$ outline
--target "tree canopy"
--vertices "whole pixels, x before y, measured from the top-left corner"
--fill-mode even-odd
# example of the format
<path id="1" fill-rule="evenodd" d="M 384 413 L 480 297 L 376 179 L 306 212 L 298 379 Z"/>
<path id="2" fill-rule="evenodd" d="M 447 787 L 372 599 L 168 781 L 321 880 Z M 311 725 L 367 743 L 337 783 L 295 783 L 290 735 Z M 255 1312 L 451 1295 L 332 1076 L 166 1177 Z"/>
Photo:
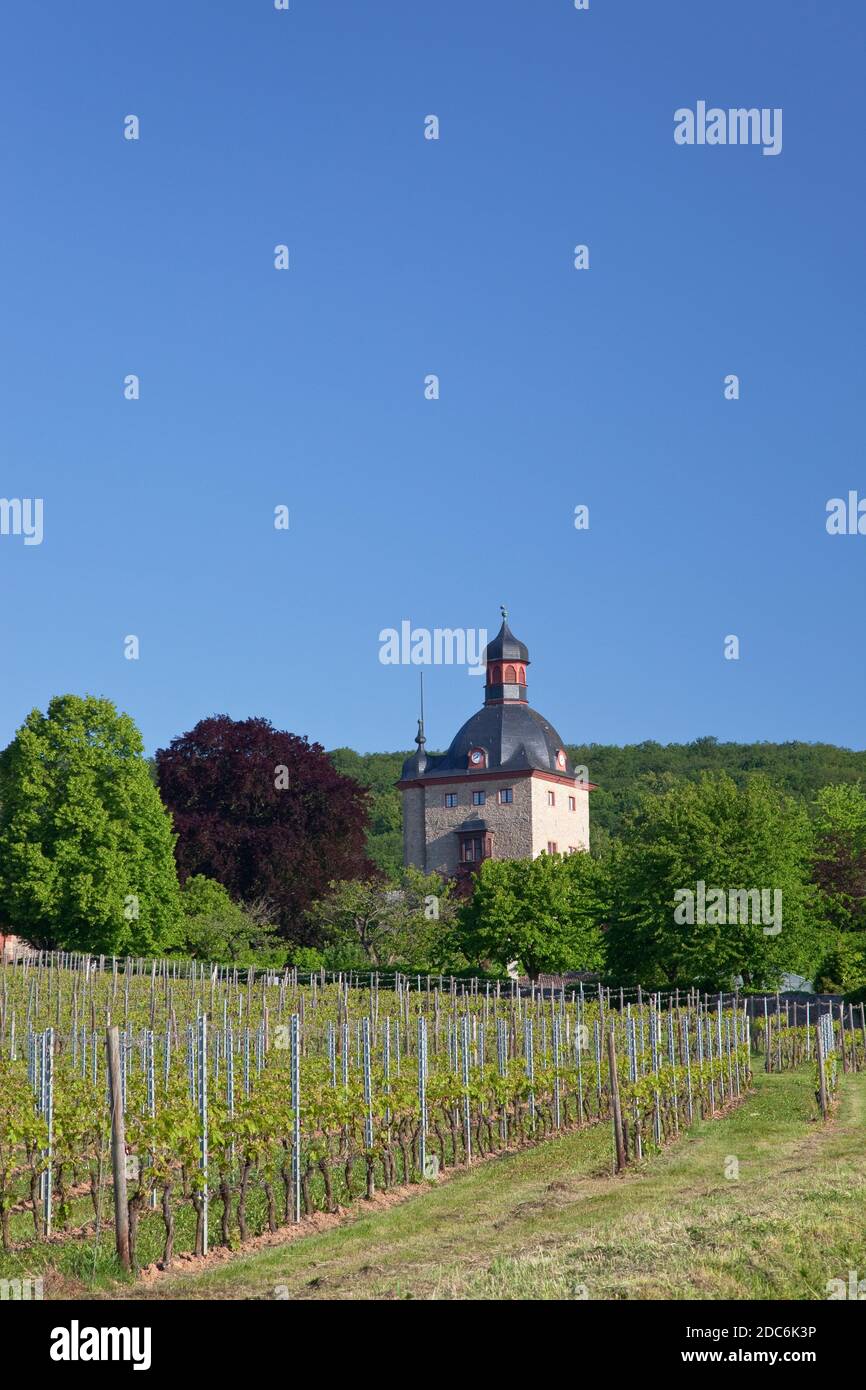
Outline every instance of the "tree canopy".
<path id="1" fill-rule="evenodd" d="M 229 962 L 234 964 L 261 963 L 269 956 L 273 964 L 284 963 L 286 955 L 286 944 L 277 937 L 275 928 L 268 923 L 265 915 L 253 905 L 246 909 L 235 903 L 221 884 L 203 875 L 193 875 L 186 880 L 181 897 L 183 910 L 179 938 L 179 949 L 184 956 L 207 961 Z"/>
<path id="2" fill-rule="evenodd" d="M 396 886 L 380 879 L 333 883 L 327 896 L 311 907 L 306 919 L 324 951 L 323 959 L 344 968 L 400 968 L 448 971 L 466 966 L 455 935 L 457 905 L 451 881 L 444 881 L 437 875 L 410 868 L 403 870 Z"/>
<path id="3" fill-rule="evenodd" d="M 606 974 L 618 983 L 730 986 L 738 975 L 750 986 L 775 987 L 783 970 L 809 972 L 818 961 L 824 944 L 815 922 L 815 891 L 808 878 L 812 839 L 809 817 L 803 805 L 773 788 L 764 776 L 755 775 L 740 787 L 727 775 L 704 774 L 697 782 L 679 781 L 659 795 L 644 794 L 637 808 L 629 815 L 605 862 L 610 891 Z M 766 893 L 766 899 L 730 897 L 741 893 Z M 695 895 L 690 921 L 685 894 Z"/>
<path id="4" fill-rule="evenodd" d="M 0 921 L 37 945 L 120 954 L 186 954 L 205 959 L 277 964 L 288 958 L 311 967 L 455 971 L 519 964 L 527 974 L 600 970 L 611 983 L 721 988 L 741 977 L 747 988 L 776 987 L 783 972 L 800 972 L 828 990 L 854 991 L 866 984 L 866 755 L 824 745 L 721 744 L 709 737 L 687 745 L 571 748 L 572 757 L 601 788 L 592 797 L 592 853 L 482 863 L 466 898 L 436 876 L 401 867 L 400 798 L 394 786 L 403 755 L 332 752 L 259 719 L 206 718 L 146 763 L 137 727 L 107 700 L 63 695 L 30 715 L 0 758 Z"/>
<path id="5" fill-rule="evenodd" d="M 822 903 L 828 922 L 838 930 L 866 932 L 866 795 L 861 784 L 828 785 L 819 790 L 816 800 L 814 874 L 822 896 Z"/>
<path id="6" fill-rule="evenodd" d="M 326 894 L 330 881 L 368 876 L 372 866 L 366 856 L 367 798 L 364 789 L 337 770 L 320 745 L 274 727 L 263 717 L 236 721 L 223 714 L 207 718 L 155 754 L 156 772 L 163 800 L 172 813 L 178 837 L 176 852 L 181 881 L 199 873 L 222 883 L 236 902 L 266 901 L 284 936 L 300 942 L 306 941 L 303 915 L 312 902 Z"/>
<path id="7" fill-rule="evenodd" d="M 470 959 L 490 961 L 504 968 L 516 961 L 532 979 L 542 973 L 597 970 L 604 960 L 600 925 L 604 887 L 603 869 L 588 854 L 579 852 L 571 855 L 543 854 L 534 859 L 484 861 L 476 875 L 473 894 L 461 911 L 461 940 Z"/>
<path id="8" fill-rule="evenodd" d="M 175 944 L 180 908 L 171 823 L 150 777 L 139 732 L 132 720 L 104 699 L 66 695 L 52 699 L 46 715 L 34 709 L 0 757 L 0 914 L 11 927 L 36 945 L 118 954 L 167 952 Z"/>

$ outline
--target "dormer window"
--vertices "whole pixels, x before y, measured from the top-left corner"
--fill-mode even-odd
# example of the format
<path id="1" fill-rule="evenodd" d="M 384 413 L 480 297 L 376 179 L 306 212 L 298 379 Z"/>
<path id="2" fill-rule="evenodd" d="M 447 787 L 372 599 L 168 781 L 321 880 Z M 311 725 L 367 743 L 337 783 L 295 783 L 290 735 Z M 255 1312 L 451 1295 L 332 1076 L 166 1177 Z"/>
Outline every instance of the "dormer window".
<path id="1" fill-rule="evenodd" d="M 477 747 L 470 749 L 468 756 L 468 763 L 470 768 L 474 770 L 483 769 L 487 767 L 487 754 L 485 749 Z"/>

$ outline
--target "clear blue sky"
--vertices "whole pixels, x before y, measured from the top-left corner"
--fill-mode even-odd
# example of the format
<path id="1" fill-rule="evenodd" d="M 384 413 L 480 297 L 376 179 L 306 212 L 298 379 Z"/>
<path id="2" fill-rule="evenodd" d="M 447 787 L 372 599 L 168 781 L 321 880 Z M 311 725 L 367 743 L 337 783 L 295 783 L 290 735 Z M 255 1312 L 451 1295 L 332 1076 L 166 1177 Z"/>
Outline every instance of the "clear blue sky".
<path id="1" fill-rule="evenodd" d="M 562 0 L 293 0 L 286 14 L 265 0 L 60 4 L 10 6 L 3 20 L 0 431 L 0 496 L 44 498 L 44 543 L 0 536 L 0 745 L 55 692 L 105 694 L 136 718 L 150 752 L 209 713 L 258 714 L 324 743 L 373 750 L 409 746 L 415 727 L 418 670 L 379 663 L 379 630 L 401 624 L 495 629 L 501 601 L 531 653 L 530 700 L 572 741 L 807 738 L 864 747 L 866 644 L 862 617 L 866 536 L 827 536 L 826 500 L 865 487 L 863 4 L 837 0 L 593 0 L 587 13 Z M 783 151 L 675 146 L 673 111 L 697 103 L 783 108 Z M 481 700 L 481 681 L 452 666 L 426 673 L 429 744 L 442 747 Z M 572 269 L 574 244 L 590 245 L 590 271 Z M 741 376 L 741 400 L 723 399 L 725 374 Z M 141 400 L 123 400 L 126 374 L 141 376 Z M 273 529 L 273 506 L 290 506 L 290 531 Z M 727 633 L 741 638 L 741 660 L 722 659 Z M 273 269 L 275 244 L 290 246 L 290 271 Z M 126 114 L 141 119 L 139 142 L 122 139 Z M 441 376 L 441 399 L 424 400 L 426 374 Z M 590 530 L 573 529 L 576 504 L 590 505 Z M 441 119 L 439 142 L 422 138 L 427 114 Z M 125 635 L 140 637 L 140 661 L 123 658 Z"/>

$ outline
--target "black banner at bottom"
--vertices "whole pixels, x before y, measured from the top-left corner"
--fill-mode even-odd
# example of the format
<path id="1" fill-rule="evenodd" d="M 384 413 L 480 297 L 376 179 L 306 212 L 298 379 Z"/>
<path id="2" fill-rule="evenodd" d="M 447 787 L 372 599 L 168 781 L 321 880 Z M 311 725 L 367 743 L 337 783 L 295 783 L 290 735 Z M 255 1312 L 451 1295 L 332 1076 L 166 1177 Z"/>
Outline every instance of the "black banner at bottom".
<path id="1" fill-rule="evenodd" d="M 534 1304 L 530 1318 L 524 1304 L 516 1318 L 511 1303 L 412 1303 L 400 1297 L 379 1302 L 304 1300 L 302 1309 L 277 1299 L 250 1301 L 93 1300 L 84 1302 L 0 1300 L 0 1334 L 6 1383 L 10 1384 L 14 1346 L 26 1347 L 27 1374 L 62 1384 L 69 1376 L 109 1374 L 225 1376 L 235 1370 L 259 1378 L 291 1363 L 300 1370 L 313 1347 L 319 1372 L 359 1369 L 360 1347 L 366 1344 L 372 1356 L 383 1335 L 394 1348 L 404 1328 L 424 1357 L 448 1355 L 455 1334 L 481 1354 L 518 1359 L 568 1361 L 600 1360 L 620 1372 L 633 1368 L 667 1374 L 676 1368 L 700 1377 L 706 1369 L 760 1366 L 776 1375 L 803 1365 L 829 1371 L 857 1366 L 862 1350 L 865 1311 L 839 1305 L 866 1300 L 859 1287 L 824 1302 L 572 1302 Z M 391 1373 L 380 1367 L 385 1385 L 402 1363 L 388 1355 Z"/>

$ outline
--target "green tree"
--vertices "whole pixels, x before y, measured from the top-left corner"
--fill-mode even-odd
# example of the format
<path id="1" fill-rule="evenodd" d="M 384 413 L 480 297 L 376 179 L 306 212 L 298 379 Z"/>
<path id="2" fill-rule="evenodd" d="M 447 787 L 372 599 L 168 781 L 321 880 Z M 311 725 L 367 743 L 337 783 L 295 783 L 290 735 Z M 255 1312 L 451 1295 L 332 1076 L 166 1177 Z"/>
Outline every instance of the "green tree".
<path id="1" fill-rule="evenodd" d="M 815 891 L 808 878 L 813 834 L 806 809 L 757 774 L 739 786 L 725 774 L 706 773 L 697 781 L 681 781 L 659 795 L 644 794 L 635 810 L 625 819 L 621 841 L 615 842 L 606 866 L 610 888 L 609 922 L 606 939 L 608 977 L 619 983 L 639 982 L 645 985 L 729 987 L 740 974 L 748 987 L 773 987 L 784 971 L 811 972 L 825 945 L 814 911 Z M 780 900 L 782 917 L 779 931 L 750 900 L 731 903 L 731 892 L 764 889 L 771 911 Z M 695 894 L 693 921 L 683 920 L 686 891 Z M 703 922 L 698 906 L 699 883 L 704 883 L 707 900 Z M 713 899 L 719 891 L 725 895 L 722 910 Z"/>
<path id="2" fill-rule="evenodd" d="M 824 957 L 815 977 L 815 988 L 822 993 L 850 993 L 866 985 L 866 933 L 848 932 L 838 934 L 833 944 Z"/>
<path id="3" fill-rule="evenodd" d="M 286 956 L 286 944 L 279 939 L 277 926 L 268 921 L 270 915 L 263 904 L 247 908 L 234 902 L 223 885 L 204 875 L 193 875 L 185 882 L 181 897 L 183 913 L 177 946 L 183 955 L 202 960 L 239 964 L 257 962 L 282 963 Z"/>
<path id="4" fill-rule="evenodd" d="M 816 799 L 814 876 L 819 888 L 821 909 L 827 921 L 837 932 L 866 932 L 866 794 L 861 783 L 829 784 L 818 791 Z"/>
<path id="5" fill-rule="evenodd" d="M 174 946 L 180 910 L 171 821 L 152 782 L 136 724 L 107 700 L 69 695 L 53 698 L 46 714 L 34 709 L 0 757 L 0 914 L 10 927 L 38 946 L 119 954 L 152 954 Z"/>
<path id="6" fill-rule="evenodd" d="M 484 861 L 475 877 L 472 896 L 461 909 L 463 949 L 472 960 L 493 962 L 505 968 L 516 960 L 533 980 L 543 973 L 596 970 L 603 961 L 602 937 L 599 924 L 603 913 L 605 875 L 601 862 L 585 853 L 567 855 L 543 854 L 534 859 Z"/>
<path id="7" fill-rule="evenodd" d="M 861 783 L 834 783 L 818 789 L 815 806 L 815 846 L 813 872 L 818 888 L 819 912 L 828 929 L 828 947 L 815 978 L 816 987 L 822 991 L 848 993 L 862 989 L 866 982 L 866 794 Z"/>
<path id="8" fill-rule="evenodd" d="M 396 883 L 374 880 L 347 880 L 333 883 L 328 896 L 313 905 L 307 914 L 307 921 L 317 939 L 328 968 L 386 968 L 395 966 L 434 971 L 459 968 L 466 963 L 460 954 L 455 935 L 457 910 L 451 883 L 409 867 L 401 872 Z"/>
<path id="9" fill-rule="evenodd" d="M 390 949 L 393 963 L 401 963 L 410 969 L 451 972 L 465 968 L 467 961 L 461 950 L 457 934 L 459 904 L 454 895 L 455 883 L 434 873 L 426 874 L 418 868 L 408 867 L 401 870 L 396 880 L 397 888 L 391 899 L 393 914 L 389 923 Z"/>
<path id="10" fill-rule="evenodd" d="M 379 871 L 396 882 L 400 880 L 403 857 L 401 796 L 395 785 L 400 776 L 406 753 L 386 754 L 375 753 L 361 755 L 348 748 L 337 748 L 328 754 L 340 774 L 351 777 L 369 790 L 369 824 L 367 836 L 366 853 Z"/>

